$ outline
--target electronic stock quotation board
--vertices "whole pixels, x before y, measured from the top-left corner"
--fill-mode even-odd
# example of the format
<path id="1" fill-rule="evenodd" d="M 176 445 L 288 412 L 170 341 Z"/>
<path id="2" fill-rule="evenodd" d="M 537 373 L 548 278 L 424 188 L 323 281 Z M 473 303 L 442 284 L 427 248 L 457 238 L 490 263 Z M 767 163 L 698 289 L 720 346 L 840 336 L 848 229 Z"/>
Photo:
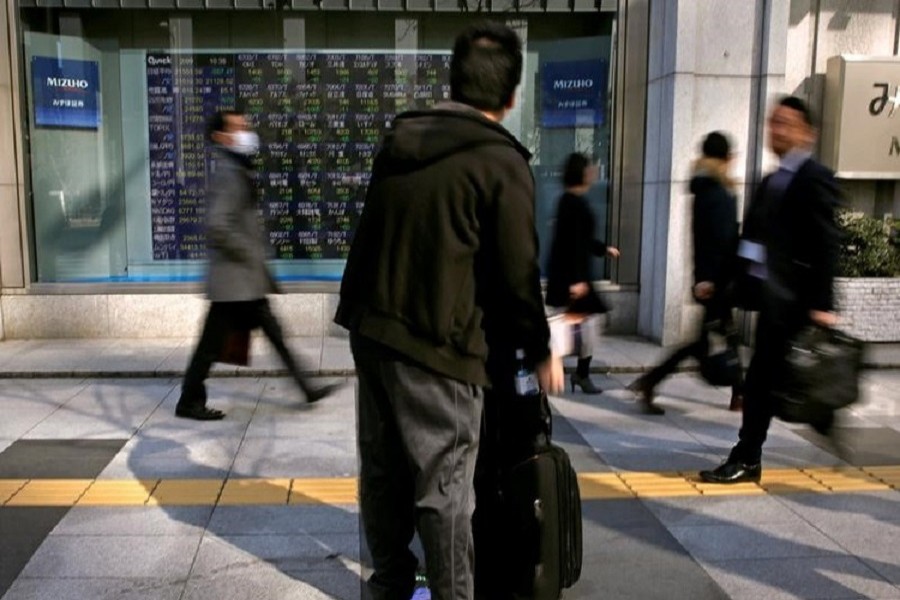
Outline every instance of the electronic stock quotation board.
<path id="1" fill-rule="evenodd" d="M 261 139 L 261 150 L 254 158 L 260 212 L 276 259 L 344 259 L 363 205 L 373 161 L 384 133 L 396 115 L 406 110 L 426 108 L 449 98 L 449 53 L 280 52 L 182 53 L 148 52 L 145 60 L 148 104 L 151 235 L 153 258 L 160 261 L 200 259 L 206 257 L 203 227 L 209 160 L 205 131 L 208 118 L 219 109 L 236 109 L 245 113 Z"/>

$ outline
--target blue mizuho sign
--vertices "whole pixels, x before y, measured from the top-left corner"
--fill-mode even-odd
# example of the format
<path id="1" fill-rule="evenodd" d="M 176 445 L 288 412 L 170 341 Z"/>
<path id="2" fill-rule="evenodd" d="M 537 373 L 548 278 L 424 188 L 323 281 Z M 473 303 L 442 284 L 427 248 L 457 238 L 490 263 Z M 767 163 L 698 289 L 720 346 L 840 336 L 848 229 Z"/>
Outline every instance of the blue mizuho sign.
<path id="1" fill-rule="evenodd" d="M 31 62 L 34 117 L 36 126 L 96 129 L 100 126 L 99 98 L 99 67 L 97 61 L 90 61 L 34 56 Z"/>

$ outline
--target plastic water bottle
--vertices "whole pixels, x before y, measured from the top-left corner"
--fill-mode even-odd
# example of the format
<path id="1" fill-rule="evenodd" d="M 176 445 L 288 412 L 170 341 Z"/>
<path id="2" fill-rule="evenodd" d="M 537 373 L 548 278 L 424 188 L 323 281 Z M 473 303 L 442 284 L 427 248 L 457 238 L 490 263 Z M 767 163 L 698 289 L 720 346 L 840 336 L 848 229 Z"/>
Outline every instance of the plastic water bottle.
<path id="1" fill-rule="evenodd" d="M 522 396 L 531 396 L 540 394 L 540 389 L 537 377 L 534 371 L 528 368 L 525 362 L 525 353 L 523 349 L 516 349 L 517 368 L 515 376 L 515 387 L 517 395 Z"/>
<path id="2" fill-rule="evenodd" d="M 428 581 L 426 575 L 423 573 L 416 573 L 416 586 L 411 600 L 431 600 L 431 595 L 430 590 L 428 587 Z"/>

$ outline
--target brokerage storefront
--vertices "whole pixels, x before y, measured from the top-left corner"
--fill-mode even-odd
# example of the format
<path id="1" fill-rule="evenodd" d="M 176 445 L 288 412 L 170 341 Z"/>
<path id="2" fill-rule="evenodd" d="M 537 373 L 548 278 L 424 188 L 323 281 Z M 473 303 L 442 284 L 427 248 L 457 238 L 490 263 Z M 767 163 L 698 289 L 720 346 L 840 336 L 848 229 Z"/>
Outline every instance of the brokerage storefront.
<path id="1" fill-rule="evenodd" d="M 148 312 L 139 319 L 146 335 L 186 335 L 182 327 L 194 320 L 204 268 L 203 214 L 208 163 L 205 123 L 216 109 L 238 109 L 248 114 L 263 143 L 256 160 L 260 213 L 269 237 L 273 270 L 293 298 L 280 300 L 282 309 L 295 313 L 293 333 L 319 333 L 327 329 L 328 314 L 362 205 L 373 157 L 392 118 L 401 111 L 429 107 L 449 98 L 449 52 L 457 32 L 478 17 L 504 20 L 518 30 L 526 46 L 525 70 L 516 108 L 503 123 L 533 152 L 540 236 L 546 238 L 560 191 L 559 169 L 569 151 L 582 150 L 597 159 L 603 181 L 591 193 L 600 238 L 608 232 L 611 129 L 612 41 L 616 11 L 601 7 L 531 12 L 512 8 L 482 16 L 432 12 L 353 3 L 307 10 L 297 5 L 182 3 L 170 7 L 116 0 L 102 5 L 45 7 L 18 3 L 18 111 L 24 195 L 19 223 L 22 250 L 21 285 L 3 276 L 6 304 L 29 308 L 48 328 L 18 321 L 16 306 L 6 310 L 5 336 L 55 335 L 125 334 L 113 321 L 123 300 L 131 317 L 141 312 L 141 297 Z M 55 315 L 63 305 L 83 313 L 81 324 L 64 325 Z"/>
<path id="2" fill-rule="evenodd" d="M 349 241 L 360 213 L 371 160 L 387 124 L 401 110 L 431 106 L 447 97 L 449 51 L 456 33 L 474 19 L 500 19 L 517 29 L 526 45 L 525 69 L 516 108 L 503 123 L 534 153 L 537 228 L 545 252 L 560 190 L 559 169 L 568 152 L 585 151 L 598 162 L 602 179 L 589 194 L 601 238 L 622 250 L 618 261 L 596 261 L 600 284 L 612 306 L 607 332 L 643 335 L 669 345 L 693 336 L 700 312 L 692 297 L 689 176 L 699 141 L 710 131 L 723 130 L 736 142 L 734 172 L 742 205 L 762 173 L 777 164 L 766 146 L 765 119 L 772 99 L 785 92 L 805 98 L 819 116 L 825 114 L 828 59 L 844 55 L 892 57 L 900 50 L 900 0 L 853 2 L 682 0 L 7 0 L 0 16 L 0 45 L 13 51 L 0 59 L 0 314 L 3 337 L 192 336 L 202 314 L 204 188 L 207 172 L 202 125 L 216 108 L 237 108 L 249 114 L 264 143 L 257 161 L 260 213 L 269 236 L 273 268 L 287 293 L 274 300 L 291 336 L 337 333 L 330 322 Z M 873 143 L 826 115 L 818 157 L 837 167 L 851 209 L 877 218 L 900 215 L 900 143 L 897 81 L 879 79 L 859 88 L 878 134 L 890 135 L 877 169 L 833 163 L 832 140 L 842 139 L 841 161 L 865 161 Z"/>

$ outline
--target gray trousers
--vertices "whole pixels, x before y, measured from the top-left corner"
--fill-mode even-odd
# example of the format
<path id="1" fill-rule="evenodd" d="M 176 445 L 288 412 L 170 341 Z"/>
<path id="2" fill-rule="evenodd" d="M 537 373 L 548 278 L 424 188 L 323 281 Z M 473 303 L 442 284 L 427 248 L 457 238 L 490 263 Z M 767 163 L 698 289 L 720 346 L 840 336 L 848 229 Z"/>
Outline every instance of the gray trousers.
<path id="1" fill-rule="evenodd" d="M 381 345 L 357 335 L 351 335 L 351 343 L 358 379 L 358 440 L 360 459 L 360 507 L 366 541 L 372 557 L 374 572 L 368 582 L 368 590 L 374 600 L 409 600 L 413 591 L 417 560 L 410 549 L 415 531 L 419 534 L 425 554 L 426 570 L 433 600 L 469 600 L 473 598 L 473 550 L 471 522 L 475 499 L 473 481 L 483 407 L 483 392 L 480 387 L 443 376 L 422 367 Z"/>

